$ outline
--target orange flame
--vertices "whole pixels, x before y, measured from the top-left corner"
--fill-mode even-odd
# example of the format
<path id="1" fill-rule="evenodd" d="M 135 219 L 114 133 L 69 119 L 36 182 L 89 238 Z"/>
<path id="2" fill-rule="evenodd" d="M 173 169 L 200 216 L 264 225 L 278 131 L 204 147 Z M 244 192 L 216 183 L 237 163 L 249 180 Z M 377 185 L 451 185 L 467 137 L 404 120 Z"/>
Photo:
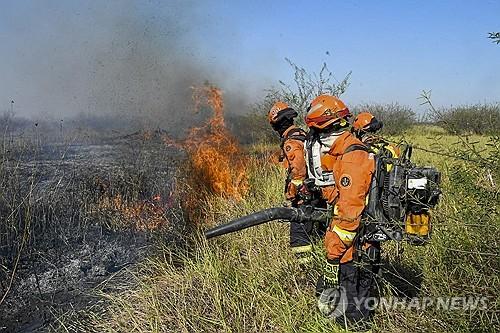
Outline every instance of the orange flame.
<path id="1" fill-rule="evenodd" d="M 248 189 L 248 179 L 246 169 L 247 164 L 236 139 L 229 132 L 225 125 L 224 116 L 224 105 L 221 91 L 215 86 L 206 86 L 193 88 L 193 98 L 196 111 L 205 105 L 209 106 L 213 112 L 212 117 L 201 127 L 192 128 L 187 137 L 180 145 L 187 153 L 191 168 L 189 176 L 192 188 L 199 190 L 198 186 L 203 186 L 213 193 L 224 195 L 240 200 Z M 164 138 L 165 143 L 172 145 L 172 139 Z"/>
<path id="2" fill-rule="evenodd" d="M 132 227 L 136 230 L 145 231 L 153 231 L 169 225 L 169 221 L 166 214 L 167 205 L 162 203 L 159 195 L 154 196 L 152 200 L 136 201 L 127 201 L 120 194 L 112 196 L 105 196 L 99 201 L 93 211 L 96 213 L 106 213 L 109 221 L 117 226 L 125 226 Z"/>
<path id="3" fill-rule="evenodd" d="M 223 110 L 224 106 L 221 92 L 218 88 L 211 86 L 204 86 L 194 89 L 193 98 L 195 102 L 195 106 L 198 110 L 202 104 L 207 104 L 213 111 L 213 115 L 203 127 L 190 129 L 191 130 L 185 143 L 185 147 L 187 151 L 195 172 L 199 174 L 211 191 L 215 193 L 229 196 L 237 199 L 241 199 L 248 189 L 248 180 L 246 170 L 246 164 L 240 148 L 236 139 L 230 134 L 225 125 Z"/>

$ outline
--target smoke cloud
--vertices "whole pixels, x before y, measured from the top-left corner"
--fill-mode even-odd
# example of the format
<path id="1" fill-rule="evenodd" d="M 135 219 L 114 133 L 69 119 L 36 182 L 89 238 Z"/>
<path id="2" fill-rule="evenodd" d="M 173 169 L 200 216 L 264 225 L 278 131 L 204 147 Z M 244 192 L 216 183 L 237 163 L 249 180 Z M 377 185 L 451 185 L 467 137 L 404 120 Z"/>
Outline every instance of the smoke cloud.
<path id="1" fill-rule="evenodd" d="M 113 0 L 109 1 L 91 1 L 83 5 L 76 2 L 47 1 L 28 4 L 14 8 L 10 14 L 3 14 L 10 33 L 4 46 L 7 61 L 0 65 L 4 77 L 0 84 L 0 102 L 6 106 L 13 98 L 18 113 L 23 116 L 38 116 L 51 117 L 55 120 L 71 117 L 78 114 L 105 115 L 116 115 L 121 119 L 133 122 L 138 126 L 155 126 L 179 131 L 195 118 L 191 110 L 191 87 L 207 81 L 219 83 L 224 74 L 222 67 L 205 64 L 202 52 L 196 45 L 205 20 L 201 15 L 203 9 L 201 4 L 195 1 L 164 1 L 150 2 Z M 240 96 L 232 99 L 241 105 L 244 98 Z M 196 34 L 192 29 L 196 24 Z"/>

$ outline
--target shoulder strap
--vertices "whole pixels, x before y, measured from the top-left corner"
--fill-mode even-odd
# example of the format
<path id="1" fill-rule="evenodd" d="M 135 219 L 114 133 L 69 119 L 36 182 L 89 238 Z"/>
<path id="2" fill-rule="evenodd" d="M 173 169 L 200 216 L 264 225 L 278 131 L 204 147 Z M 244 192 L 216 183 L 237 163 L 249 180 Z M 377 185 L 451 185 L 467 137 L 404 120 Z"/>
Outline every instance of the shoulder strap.
<path id="1" fill-rule="evenodd" d="M 300 128 L 294 128 L 287 134 L 286 139 L 293 139 L 297 140 L 302 141 L 304 142 L 306 138 L 306 134 L 305 131 Z"/>
<path id="2" fill-rule="evenodd" d="M 371 152 L 373 152 L 371 148 L 367 146 L 362 144 L 353 144 L 349 146 L 348 146 L 346 150 L 345 149 L 344 154 L 346 154 L 353 151 L 360 150 L 370 153 Z"/>
<path id="3" fill-rule="evenodd" d="M 306 134 L 305 131 L 300 128 L 294 128 L 287 133 L 287 135 L 281 138 L 281 147 L 282 149 L 284 145 L 286 141 L 286 140 L 291 139 L 300 141 L 305 142 L 306 138 Z"/>

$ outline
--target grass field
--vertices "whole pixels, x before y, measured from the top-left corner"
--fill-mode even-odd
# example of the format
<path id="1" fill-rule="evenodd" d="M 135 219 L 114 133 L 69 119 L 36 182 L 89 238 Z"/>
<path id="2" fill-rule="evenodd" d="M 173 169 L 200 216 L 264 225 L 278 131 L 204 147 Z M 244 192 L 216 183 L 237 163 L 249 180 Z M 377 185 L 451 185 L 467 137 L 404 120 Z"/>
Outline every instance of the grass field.
<path id="1" fill-rule="evenodd" d="M 288 228 L 286 224 L 272 223 L 207 241 L 201 235 L 203 229 L 261 209 L 281 205 L 284 171 L 271 161 L 274 147 L 267 145 L 248 146 L 250 190 L 243 200 L 237 201 L 215 195 L 206 195 L 195 209 L 200 219 L 190 235 L 176 247 L 159 246 L 157 254 L 141 264 L 138 269 L 129 272 L 121 290 L 101 293 L 106 305 L 98 310 L 85 313 L 85 321 L 68 320 L 58 328 L 62 331 L 84 330 L 99 332 L 338 332 L 343 331 L 319 314 L 315 305 L 314 288 L 322 255 L 322 246 L 318 243 L 315 259 L 308 269 L 301 269 L 288 251 Z M 500 230 L 499 210 L 498 169 L 490 169 L 480 162 L 469 162 L 478 156 L 491 156 L 492 149 L 489 138 L 480 136 L 469 137 L 464 141 L 433 127 L 416 127 L 404 134 L 405 139 L 421 149 L 414 149 L 414 161 L 421 165 L 433 165 L 443 173 L 442 200 L 434 213 L 432 242 L 424 247 L 415 247 L 408 244 L 385 243 L 383 247 L 383 269 L 377 285 L 380 294 L 386 297 L 487 297 L 487 309 L 444 310 L 435 308 L 395 310 L 377 309 L 373 332 L 495 332 L 499 330 L 500 298 L 500 268 L 498 235 Z M 424 150 L 439 151 L 432 154 Z M 477 148 L 477 154 L 469 151 Z"/>

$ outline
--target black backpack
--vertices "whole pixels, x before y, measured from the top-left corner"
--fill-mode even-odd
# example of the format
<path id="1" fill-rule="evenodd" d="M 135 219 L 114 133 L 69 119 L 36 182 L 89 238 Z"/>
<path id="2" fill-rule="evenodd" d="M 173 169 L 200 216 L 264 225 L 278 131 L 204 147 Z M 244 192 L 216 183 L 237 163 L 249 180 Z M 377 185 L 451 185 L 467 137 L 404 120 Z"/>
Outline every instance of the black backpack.
<path id="1" fill-rule="evenodd" d="M 400 241 L 404 239 L 415 245 L 424 244 L 430 237 L 430 227 L 428 233 L 415 235 L 407 225 L 410 216 L 426 214 L 437 204 L 441 193 L 439 186 L 441 177 L 439 172 L 431 167 L 416 167 L 411 161 L 412 146 L 405 145 L 402 154 L 397 157 L 394 151 L 385 142 L 370 146 L 356 144 L 347 148 L 345 153 L 356 150 L 363 150 L 374 155 L 375 163 L 375 169 L 373 174 L 366 205 L 362 218 L 362 231 L 360 236 L 363 241 L 382 241 L 393 240 Z"/>

